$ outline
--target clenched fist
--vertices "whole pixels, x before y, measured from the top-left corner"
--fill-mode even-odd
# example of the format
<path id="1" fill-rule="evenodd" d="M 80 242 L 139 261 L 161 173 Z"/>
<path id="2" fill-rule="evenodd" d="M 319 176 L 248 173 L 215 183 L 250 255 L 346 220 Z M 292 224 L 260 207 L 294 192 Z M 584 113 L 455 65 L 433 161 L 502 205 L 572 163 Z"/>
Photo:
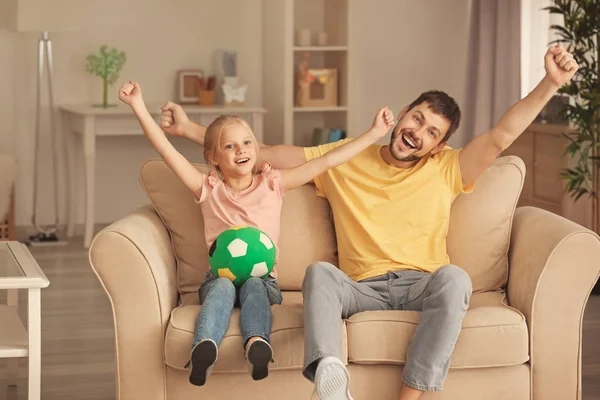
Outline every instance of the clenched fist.
<path id="1" fill-rule="evenodd" d="M 379 110 L 373 122 L 371 129 L 377 132 L 377 136 L 381 138 L 393 127 L 395 123 L 394 116 L 391 110 L 387 107 L 383 107 L 383 108 Z"/>
<path id="2" fill-rule="evenodd" d="M 560 87 L 567 83 L 575 74 L 579 67 L 578 63 L 574 60 L 573 55 L 569 53 L 566 49 L 559 44 L 558 44 L 549 48 L 545 56 L 545 62 L 546 78 L 550 80 L 554 84 Z"/>
<path id="3" fill-rule="evenodd" d="M 134 81 L 130 81 L 123 84 L 119 90 L 118 94 L 120 101 L 130 106 L 133 106 L 137 104 L 142 102 L 142 96 L 141 89 L 138 83 Z"/>
<path id="4" fill-rule="evenodd" d="M 167 102 L 161 109 L 161 118 L 160 125 L 163 130 L 168 134 L 176 136 L 184 136 L 185 130 L 190 121 L 186 114 L 181 107 L 181 106 L 172 102 Z"/>

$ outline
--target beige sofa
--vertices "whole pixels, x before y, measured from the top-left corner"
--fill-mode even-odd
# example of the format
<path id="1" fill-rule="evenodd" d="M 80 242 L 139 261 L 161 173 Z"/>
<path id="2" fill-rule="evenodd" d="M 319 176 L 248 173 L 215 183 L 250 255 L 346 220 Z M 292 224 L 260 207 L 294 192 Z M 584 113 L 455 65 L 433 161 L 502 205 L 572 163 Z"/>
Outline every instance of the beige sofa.
<path id="1" fill-rule="evenodd" d="M 218 363 L 204 388 L 189 385 L 187 364 L 197 314 L 200 308 L 196 291 L 208 265 L 200 209 L 162 161 L 154 160 L 143 165 L 140 180 L 152 203 L 107 227 L 96 236 L 89 251 L 91 263 L 108 294 L 113 308 L 116 333 L 118 399 L 170 400 L 231 399 L 309 399 L 313 386 L 300 375 L 303 359 L 303 329 L 301 284 L 306 266 L 317 260 L 336 262 L 335 236 L 328 203 L 315 195 L 309 184 L 286 194 L 282 219 L 280 285 L 284 293 L 283 305 L 273 307 L 272 341 L 275 361 L 268 379 L 254 383 L 245 369 L 238 313 L 236 309 L 220 350 Z M 581 395 L 581 335 L 582 317 L 586 301 L 600 270 L 600 242 L 596 234 L 556 215 L 534 208 L 515 208 L 525 173 L 524 163 L 516 157 L 499 158 L 481 177 L 473 194 L 460 196 L 453 205 L 447 244 L 452 262 L 464 268 L 472 278 L 474 293 L 452 360 L 444 392 L 426 394 L 422 399 L 551 400 L 579 399 Z M 419 319 L 418 312 L 378 311 L 360 313 L 343 322 L 344 357 L 352 377 L 352 391 L 355 399 L 397 399 L 407 348 Z"/>

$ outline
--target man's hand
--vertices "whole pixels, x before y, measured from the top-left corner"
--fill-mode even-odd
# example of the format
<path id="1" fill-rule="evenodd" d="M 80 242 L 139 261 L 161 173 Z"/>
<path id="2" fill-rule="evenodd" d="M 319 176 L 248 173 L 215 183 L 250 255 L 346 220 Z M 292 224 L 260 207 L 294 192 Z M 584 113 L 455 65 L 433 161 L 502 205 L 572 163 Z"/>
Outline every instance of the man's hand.
<path id="1" fill-rule="evenodd" d="M 130 81 L 123 84 L 118 92 L 118 96 L 121 101 L 131 107 L 134 107 L 139 104 L 143 102 L 141 89 L 138 83 L 134 81 Z"/>
<path id="2" fill-rule="evenodd" d="M 161 109 L 161 116 L 160 127 L 168 134 L 175 136 L 185 136 L 185 132 L 191 122 L 187 115 L 179 105 L 169 101 Z"/>
<path id="3" fill-rule="evenodd" d="M 531 93 L 511 107 L 502 117 L 496 126 L 489 131 L 476 137 L 460 152 L 459 157 L 463 184 L 467 185 L 474 182 L 493 161 L 499 155 L 514 142 L 533 121 L 538 114 L 559 88 L 569 81 L 577 71 L 578 65 L 571 54 L 566 51 L 561 45 L 550 47 L 545 56 L 545 63 L 546 75 Z"/>
<path id="4" fill-rule="evenodd" d="M 545 56 L 545 63 L 546 79 L 547 79 L 558 87 L 561 87 L 571 79 L 577 71 L 579 67 L 571 54 L 559 44 L 558 44 L 549 48 Z"/>
<path id="5" fill-rule="evenodd" d="M 387 133 L 395 124 L 394 117 L 392 111 L 388 107 L 384 107 L 379 110 L 374 120 L 370 131 L 375 133 L 377 139 L 384 137 Z"/>

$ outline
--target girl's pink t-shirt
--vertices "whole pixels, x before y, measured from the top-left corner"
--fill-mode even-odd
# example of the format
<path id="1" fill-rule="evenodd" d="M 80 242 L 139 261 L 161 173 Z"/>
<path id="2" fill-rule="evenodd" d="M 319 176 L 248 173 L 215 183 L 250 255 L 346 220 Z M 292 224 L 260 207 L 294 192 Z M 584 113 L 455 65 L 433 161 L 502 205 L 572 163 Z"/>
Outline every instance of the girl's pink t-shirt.
<path id="1" fill-rule="evenodd" d="M 237 190 L 227 186 L 219 176 L 214 168 L 208 175 L 204 175 L 204 180 L 200 199 L 196 198 L 197 202 L 201 204 L 205 227 L 205 238 L 208 249 L 220 233 L 230 228 L 242 225 L 254 227 L 266 233 L 275 244 L 278 258 L 279 254 L 278 242 L 280 234 L 280 222 L 282 203 L 284 192 L 281 182 L 281 175 L 279 170 L 270 169 L 269 171 L 253 176 L 252 184 L 247 189 Z M 271 275 L 276 276 L 275 269 Z"/>

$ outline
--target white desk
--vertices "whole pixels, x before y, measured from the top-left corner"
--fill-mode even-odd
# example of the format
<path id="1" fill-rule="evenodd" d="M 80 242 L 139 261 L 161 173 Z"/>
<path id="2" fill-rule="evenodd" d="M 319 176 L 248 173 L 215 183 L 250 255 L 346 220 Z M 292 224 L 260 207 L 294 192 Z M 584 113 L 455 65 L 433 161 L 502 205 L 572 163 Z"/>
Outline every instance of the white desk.
<path id="1" fill-rule="evenodd" d="M 77 196 L 81 189 L 78 186 L 76 170 L 80 158 L 75 157 L 77 152 L 82 152 L 85 172 L 84 176 L 85 184 L 85 216 L 84 247 L 89 248 L 93 234 L 95 206 L 95 184 L 96 136 L 120 136 L 143 135 L 140 125 L 130 108 L 125 105 L 105 109 L 84 105 L 60 105 L 65 133 L 65 140 L 67 163 L 67 236 L 72 238 L 74 231 L 74 225 L 77 212 Z M 267 111 L 260 107 L 243 107 L 215 106 L 207 107 L 193 106 L 182 106 L 190 119 L 206 126 L 220 114 L 235 114 L 243 118 L 250 124 L 257 139 L 262 143 L 263 135 L 263 114 Z M 148 105 L 148 109 L 158 123 L 160 119 L 161 105 Z M 82 146 L 76 145 L 80 138 Z"/>

